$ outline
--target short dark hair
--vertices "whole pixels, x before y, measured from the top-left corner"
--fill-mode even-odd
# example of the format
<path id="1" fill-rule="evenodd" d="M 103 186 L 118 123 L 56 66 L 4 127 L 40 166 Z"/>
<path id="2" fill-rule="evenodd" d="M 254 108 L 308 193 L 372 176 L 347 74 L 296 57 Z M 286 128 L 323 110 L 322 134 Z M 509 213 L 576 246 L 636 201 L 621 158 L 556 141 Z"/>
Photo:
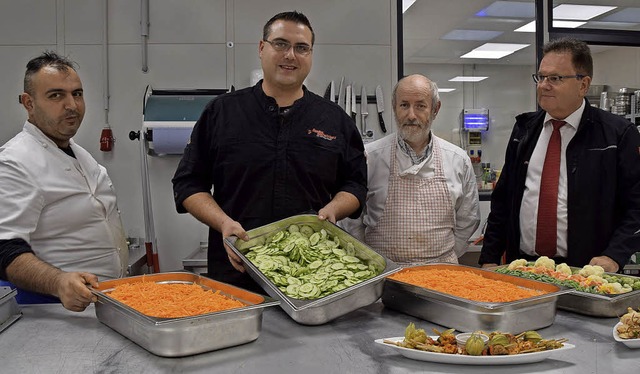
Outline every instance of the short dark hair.
<path id="1" fill-rule="evenodd" d="M 58 55 L 58 54 L 52 51 L 45 51 L 40 55 L 30 60 L 27 64 L 24 79 L 24 92 L 33 95 L 32 78 L 34 74 L 35 74 L 43 68 L 49 66 L 61 71 L 66 71 L 70 69 L 76 71 L 76 63 L 66 57 Z"/>
<path id="2" fill-rule="evenodd" d="M 543 50 L 543 56 L 550 52 L 561 53 L 569 52 L 572 56 L 572 62 L 578 74 L 582 74 L 593 78 L 593 62 L 589 46 L 583 41 L 572 38 L 561 38 L 559 39 L 551 40 L 544 45 Z"/>
<path id="3" fill-rule="evenodd" d="M 312 34 L 312 39 L 311 44 L 314 45 L 315 39 L 315 34 L 309 20 L 305 15 L 300 12 L 294 10 L 294 11 L 281 12 L 272 17 L 264 26 L 263 31 L 263 40 L 267 40 L 268 37 L 271 32 L 271 27 L 273 23 L 279 20 L 287 21 L 291 21 L 297 24 L 301 24 L 309 28 Z"/>

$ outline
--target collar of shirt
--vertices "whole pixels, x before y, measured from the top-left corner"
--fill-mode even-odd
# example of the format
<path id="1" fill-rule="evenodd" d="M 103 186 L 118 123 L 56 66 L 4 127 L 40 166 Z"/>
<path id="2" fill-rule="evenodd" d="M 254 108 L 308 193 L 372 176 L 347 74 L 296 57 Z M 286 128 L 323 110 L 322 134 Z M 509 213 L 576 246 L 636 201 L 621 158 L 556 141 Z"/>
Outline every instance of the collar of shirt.
<path id="1" fill-rule="evenodd" d="M 430 136 L 430 140 L 424 151 L 419 155 L 415 152 L 411 146 L 398 136 L 397 139 L 398 149 L 401 151 L 395 156 L 398 160 L 399 171 L 399 175 L 402 176 L 410 174 L 415 175 L 420 171 L 428 159 L 432 152 L 433 144 L 433 136 Z"/>
<path id="2" fill-rule="evenodd" d="M 399 147 L 402 152 L 403 153 L 410 158 L 413 165 L 419 164 L 425 161 L 431 153 L 432 149 L 432 145 L 433 143 L 431 135 L 430 140 L 425 149 L 421 154 L 417 154 L 409 144 L 400 137 L 398 135 L 397 139 Z"/>
<path id="3" fill-rule="evenodd" d="M 583 99 L 581 106 L 579 108 L 564 119 L 565 122 L 572 127 L 577 131 L 581 119 L 587 102 Z M 550 121 L 554 118 L 546 112 L 544 121 L 544 125 L 550 124 Z"/>

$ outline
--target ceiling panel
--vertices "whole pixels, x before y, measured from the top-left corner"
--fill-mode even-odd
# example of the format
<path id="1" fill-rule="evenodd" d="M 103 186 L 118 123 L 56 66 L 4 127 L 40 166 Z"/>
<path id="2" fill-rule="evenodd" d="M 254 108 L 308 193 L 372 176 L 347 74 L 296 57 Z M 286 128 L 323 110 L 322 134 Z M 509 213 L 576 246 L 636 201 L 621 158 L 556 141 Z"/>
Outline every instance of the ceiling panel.
<path id="1" fill-rule="evenodd" d="M 521 16 L 522 10 L 534 5 L 534 0 L 516 0 L 506 1 L 484 0 L 417 0 L 403 15 L 404 63 L 502 64 L 531 65 L 535 62 L 535 33 L 515 32 L 512 31 L 534 20 L 533 17 L 511 16 L 496 6 L 514 2 Z M 633 19 L 639 8 L 639 0 L 570 0 L 566 1 L 553 1 L 554 6 L 561 4 L 614 5 L 618 8 L 597 17 L 582 27 L 594 27 L 594 25 L 609 29 L 640 30 L 640 21 L 621 25 L 601 23 L 607 19 Z M 459 59 L 460 56 L 485 43 L 486 42 L 531 44 L 527 48 L 498 60 L 478 59 Z M 445 40 L 441 38 L 454 30 L 478 30 L 502 32 L 491 40 Z M 483 11 L 489 7 L 494 10 L 498 9 L 500 17 L 477 16 L 488 12 Z"/>

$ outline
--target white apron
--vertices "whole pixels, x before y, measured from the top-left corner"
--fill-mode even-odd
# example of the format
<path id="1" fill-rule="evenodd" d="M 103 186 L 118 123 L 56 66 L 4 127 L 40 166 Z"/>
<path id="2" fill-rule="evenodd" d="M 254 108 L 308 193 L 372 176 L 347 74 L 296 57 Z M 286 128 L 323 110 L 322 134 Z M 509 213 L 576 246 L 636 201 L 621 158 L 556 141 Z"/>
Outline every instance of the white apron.
<path id="1" fill-rule="evenodd" d="M 455 241 L 454 233 L 455 221 L 452 200 L 442 168 L 441 153 L 437 138 L 433 137 L 432 153 L 434 170 L 434 176 L 430 178 L 408 177 L 399 177 L 396 155 L 397 144 L 393 146 L 391 151 L 389 185 L 388 193 L 382 217 L 375 227 L 367 228 L 364 241 L 382 255 L 401 265 L 416 265 L 437 262 L 459 263 L 454 251 Z"/>

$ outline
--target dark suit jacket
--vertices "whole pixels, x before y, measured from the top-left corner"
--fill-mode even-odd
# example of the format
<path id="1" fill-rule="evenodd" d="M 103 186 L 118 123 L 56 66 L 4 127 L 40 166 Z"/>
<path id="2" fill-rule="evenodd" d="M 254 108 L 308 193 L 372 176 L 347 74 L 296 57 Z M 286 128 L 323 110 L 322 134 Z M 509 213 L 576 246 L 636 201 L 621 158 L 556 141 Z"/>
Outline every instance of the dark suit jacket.
<path id="1" fill-rule="evenodd" d="M 640 134 L 635 126 L 624 118 L 590 106 L 588 100 L 577 132 L 566 149 L 568 185 L 568 252 L 567 265 L 583 267 L 595 256 L 605 255 L 617 262 L 622 270 L 632 254 L 640 250 Z M 518 116 L 507 147 L 504 167 L 491 199 L 491 212 L 489 216 L 479 263 L 499 263 L 506 249 L 507 262 L 524 257 L 520 251 L 520 224 L 519 217 L 528 164 L 542 129 L 545 113 L 541 110 L 537 112 L 525 113 Z"/>

